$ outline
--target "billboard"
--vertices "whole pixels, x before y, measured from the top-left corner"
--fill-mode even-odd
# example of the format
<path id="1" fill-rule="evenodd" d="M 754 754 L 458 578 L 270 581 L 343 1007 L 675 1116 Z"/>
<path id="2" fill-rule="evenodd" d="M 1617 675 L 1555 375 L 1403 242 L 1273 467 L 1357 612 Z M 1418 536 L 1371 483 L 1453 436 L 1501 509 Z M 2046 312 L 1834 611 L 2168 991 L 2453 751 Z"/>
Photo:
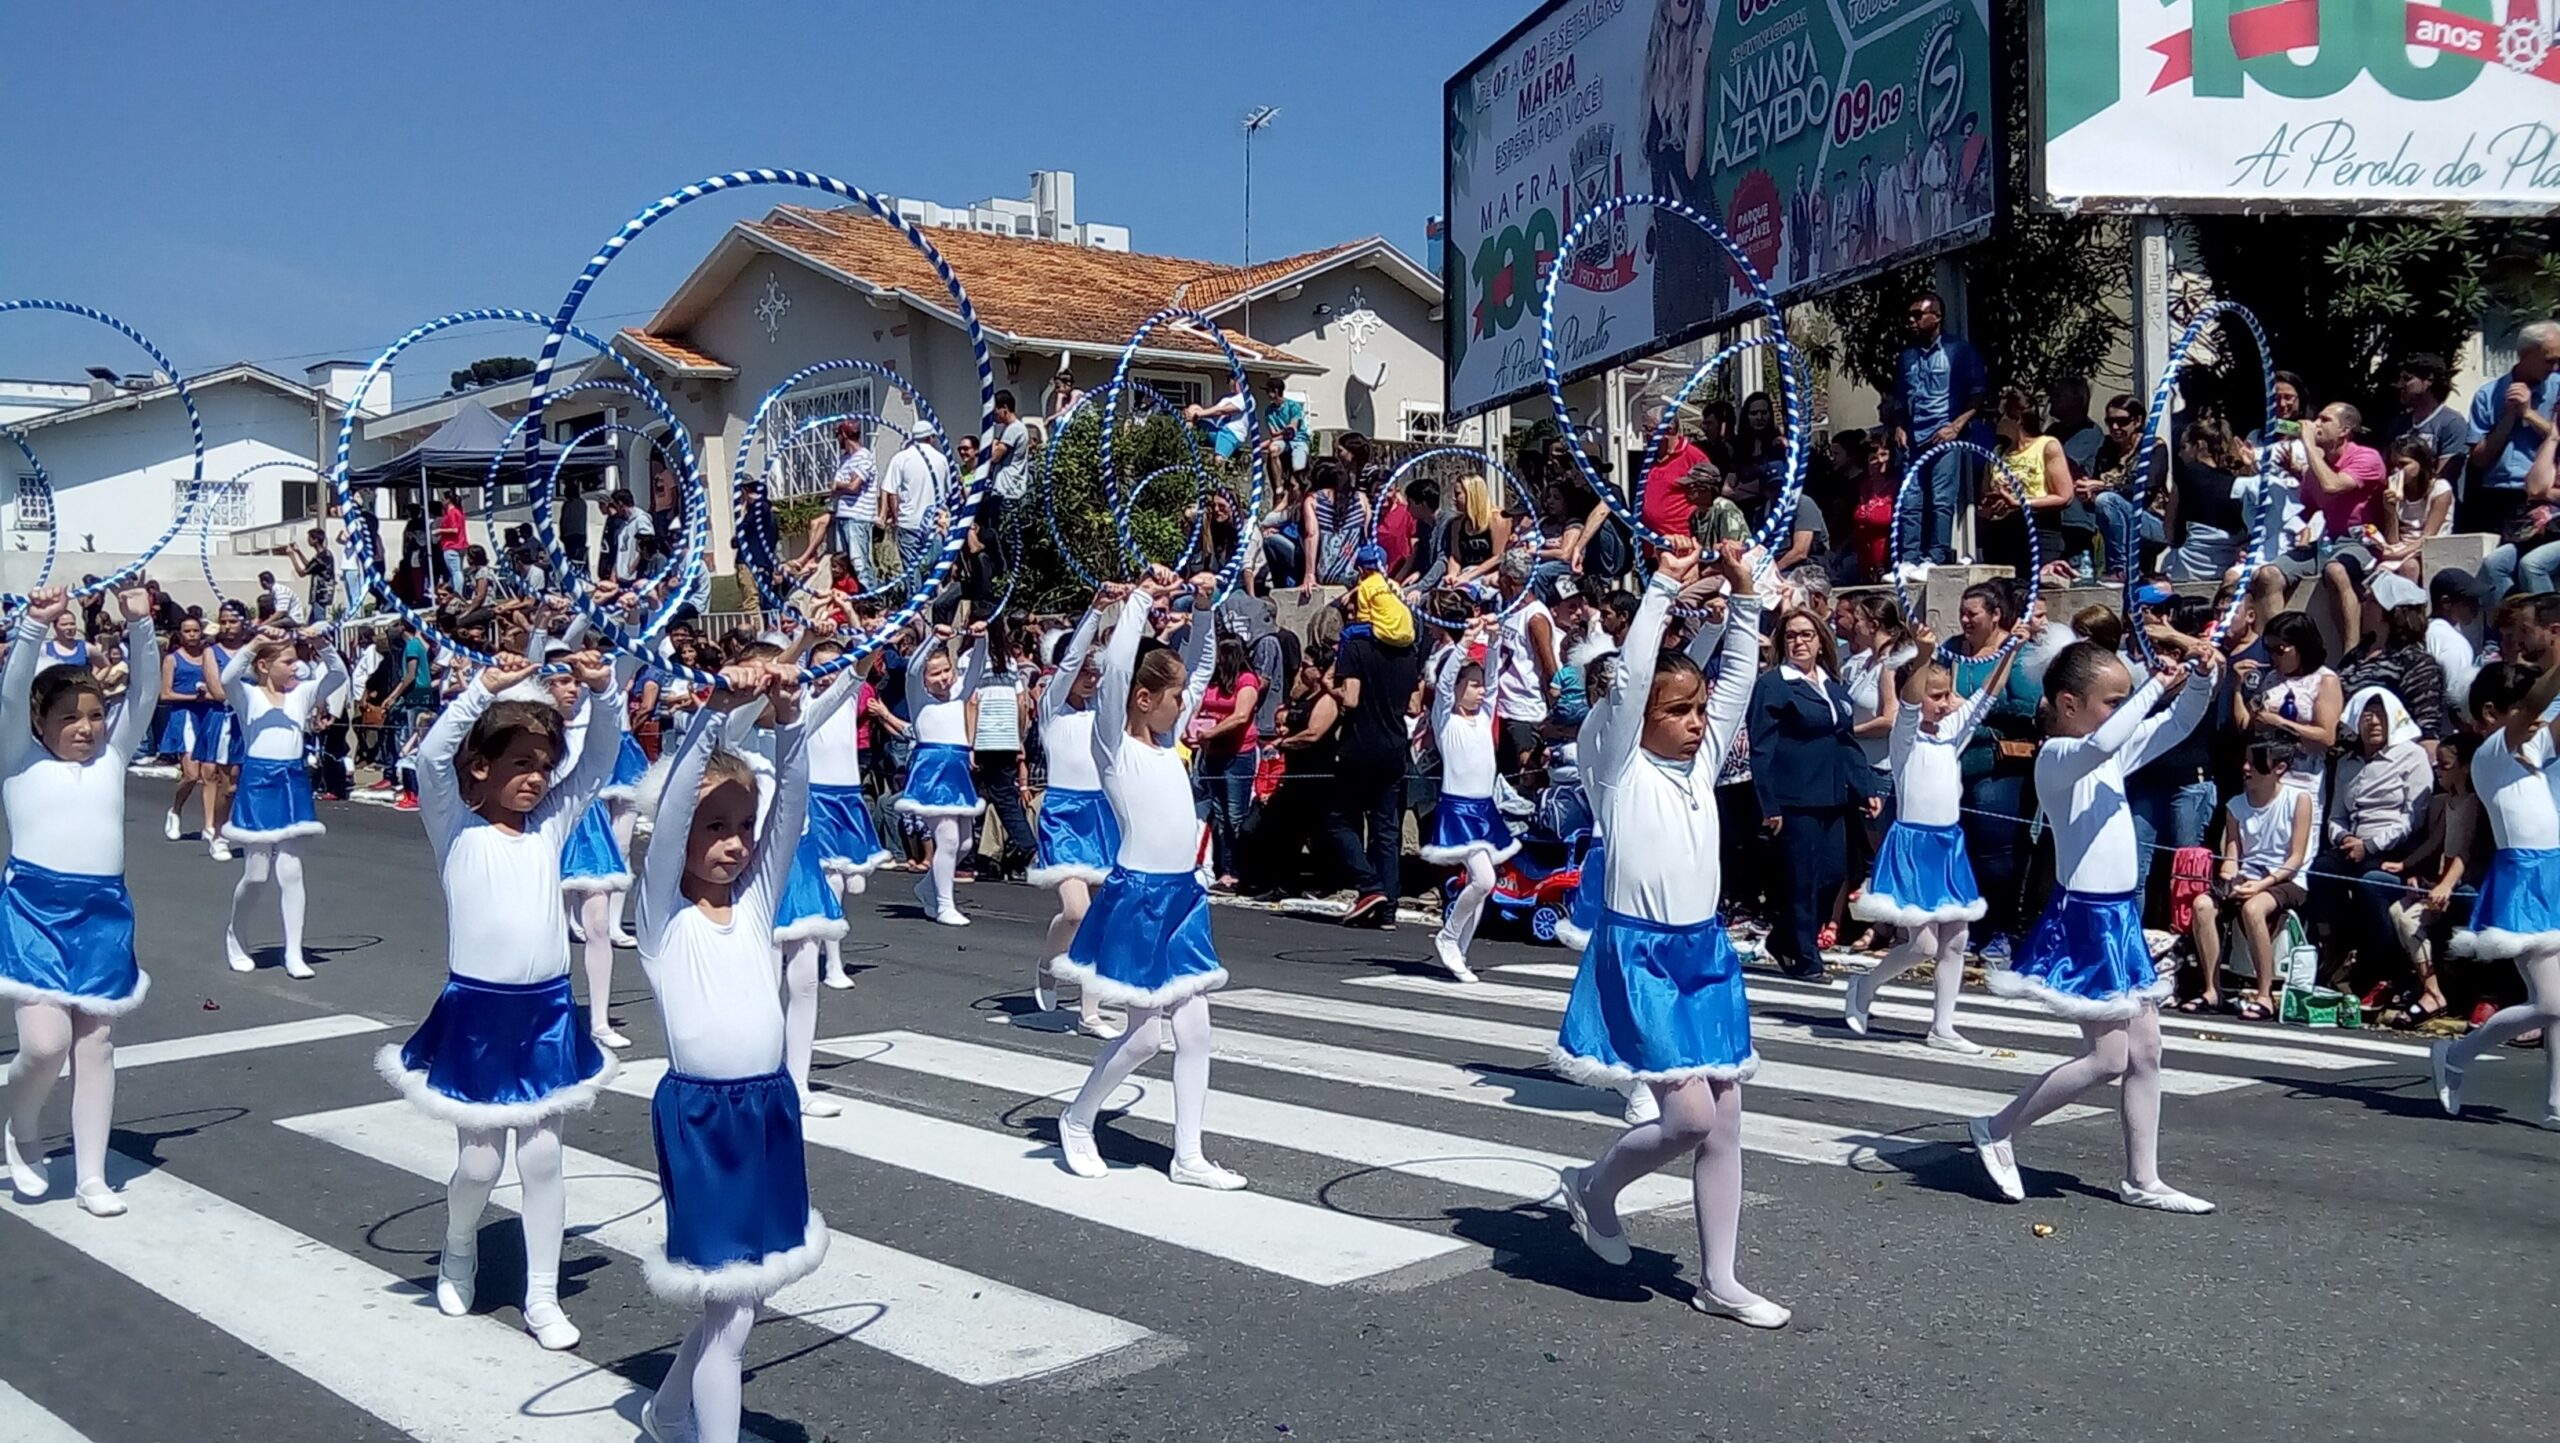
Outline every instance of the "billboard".
<path id="1" fill-rule="evenodd" d="M 1471 415 L 1542 388 L 1537 335 L 1539 290 L 1566 228 L 1598 198 L 1654 193 L 1676 199 L 1722 224 L 1784 301 L 1800 298 L 1987 234 L 1993 214 L 1994 143 L 1988 0 L 1553 0 L 1453 77 L 1444 88 L 1446 359 L 1449 416 Z M 1560 362 L 1571 377 L 1679 344 L 1731 319 L 1752 301 L 1723 252 L 1689 221 L 1633 207 L 1615 214 L 1572 255 L 1557 317 Z"/>
<path id="2" fill-rule="evenodd" d="M 2560 211 L 2560 0 L 2196 0 L 2171 8 L 2153 0 L 2047 0 L 2041 8 L 2041 64 L 2034 108 L 2039 198 L 2052 205 L 2169 213 L 2261 208 L 2373 211 L 2454 209 L 2524 214 Z"/>

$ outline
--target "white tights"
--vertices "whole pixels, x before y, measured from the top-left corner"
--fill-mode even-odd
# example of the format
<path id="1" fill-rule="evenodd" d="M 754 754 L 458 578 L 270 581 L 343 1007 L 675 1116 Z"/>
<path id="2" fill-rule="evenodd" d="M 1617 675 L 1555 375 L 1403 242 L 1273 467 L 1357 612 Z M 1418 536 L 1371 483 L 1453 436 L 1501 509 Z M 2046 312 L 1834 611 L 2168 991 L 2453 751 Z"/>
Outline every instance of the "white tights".
<path id="1" fill-rule="evenodd" d="M 2125 1154 L 2125 1180 L 2148 1190 L 2164 1187 L 2158 1170 L 2162 1042 L 2158 1014 L 2147 1006 L 2130 1018 L 2081 1021 L 2085 1049 L 2080 1055 L 2056 1065 L 2019 1094 L 1987 1123 L 1994 1141 L 2007 1141 L 2041 1118 L 2108 1083 L 2121 1081 L 2119 1103 Z"/>
<path id="2" fill-rule="evenodd" d="M 576 895 L 576 908 L 583 939 L 582 952 L 589 1007 L 591 1033 L 601 1034 L 611 1029 L 608 1016 L 614 961 L 611 931 L 617 917 L 619 892 L 592 891 Z"/>
<path id="3" fill-rule="evenodd" d="M 1720 1301 L 1742 1305 L 1758 1299 L 1735 1275 L 1742 1196 L 1742 1101 L 1739 1081 L 1696 1078 L 1673 1084 L 1655 1084 L 1661 1117 L 1626 1129 L 1586 1174 L 1584 1204 L 1596 1230 L 1612 1234 L 1621 1231 L 1614 1204 L 1624 1187 L 1683 1155 L 1692 1155 L 1693 1206 L 1703 1255 L 1705 1291 Z"/>
<path id="4" fill-rule="evenodd" d="M 2465 1068 L 2484 1052 L 2534 1028 L 2545 1028 L 2546 1108 L 2549 1115 L 2560 1115 L 2560 1036 L 2553 1035 L 2560 1030 L 2560 953 L 2517 960 L 2528 987 L 2527 1002 L 2502 1009 L 2450 1046 L 2449 1064 L 2457 1071 Z"/>
<path id="5" fill-rule="evenodd" d="M 298 839 L 250 846 L 245 847 L 243 871 L 235 887 L 226 932 L 226 951 L 235 958 L 246 955 L 239 938 L 242 911 L 253 892 L 272 881 L 279 889 L 285 963 L 289 969 L 304 966 L 303 941 L 306 900 L 303 863 Z"/>
<path id="6" fill-rule="evenodd" d="M 1207 995 L 1194 993 L 1171 1006 L 1169 1020 L 1176 1048 L 1173 1070 L 1175 1123 L 1174 1160 L 1179 1164 L 1196 1167 L 1206 1165 L 1201 1143 L 1211 1052 L 1211 1031 Z M 1164 1029 L 1157 1020 L 1166 1015 L 1165 1007 L 1129 1007 L 1125 1032 L 1102 1047 L 1086 1081 L 1067 1111 L 1067 1117 L 1081 1127 L 1092 1128 L 1104 1101 L 1160 1048 Z"/>
<path id="7" fill-rule="evenodd" d="M 16 1153 L 34 1169 L 33 1176 L 18 1178 L 19 1191 L 33 1194 L 42 1190 L 41 1111 L 67 1058 L 74 1078 L 71 1112 L 76 1181 L 82 1191 L 105 1189 L 104 1166 L 114 1102 L 114 1058 L 110 1018 L 47 1003 L 21 1003 L 16 1007 L 15 1022 L 19 1050 L 0 1092 Z"/>
<path id="8" fill-rule="evenodd" d="M 953 886 L 961 851 L 961 818 L 944 816 L 931 819 L 933 846 L 929 875 L 937 909 L 954 910 Z"/>
<path id="9" fill-rule="evenodd" d="M 565 1216 L 561 1118 L 553 1117 L 530 1127 L 514 1128 L 516 1164 L 522 1194 L 519 1203 L 528 1278 L 524 1308 L 530 1322 L 541 1307 L 557 1311 L 557 1289 Z M 445 1250 L 448 1256 L 476 1257 L 478 1226 L 486 1204 L 505 1164 L 509 1128 L 458 1128 L 458 1161 L 449 1186 Z"/>
<path id="10" fill-rule="evenodd" d="M 817 1020 L 820 942 L 813 938 L 785 944 L 784 958 L 786 1043 L 785 1064 L 799 1098 L 806 1101 Z"/>
<path id="11" fill-rule="evenodd" d="M 1460 893 L 1450 905 L 1438 936 L 1440 941 L 1454 948 L 1463 957 L 1470 945 L 1480 922 L 1483 909 L 1495 884 L 1495 876 L 1490 858 L 1482 850 L 1470 850 L 1465 861 L 1465 882 Z"/>
<path id="12" fill-rule="evenodd" d="M 1969 937 L 1969 925 L 1961 920 L 1923 925 L 1885 955 L 1865 977 L 1866 995 L 1873 996 L 1882 986 L 1925 960 L 1935 963 L 1933 1006 L 1930 1030 L 1933 1035 L 1952 1036 L 1955 1032 L 1955 1009 L 1963 984 L 1963 960 Z"/>
<path id="13" fill-rule="evenodd" d="M 1092 886 L 1080 878 L 1069 877 L 1058 883 L 1059 909 L 1048 924 L 1043 953 L 1036 966 L 1037 977 L 1044 983 L 1052 979 L 1051 962 L 1068 952 L 1078 928 L 1090 904 Z M 1099 1003 L 1091 989 L 1080 989 L 1079 1010 L 1081 1018 L 1089 1022 L 1099 1020 Z"/>
<path id="14" fill-rule="evenodd" d="M 655 1395 L 656 1419 L 679 1432 L 685 1419 L 691 1418 L 699 1443 L 738 1443 L 742 1405 L 744 1349 L 756 1314 L 753 1303 L 706 1302 L 701 1319 L 688 1332 Z"/>
<path id="15" fill-rule="evenodd" d="M 632 849 L 638 818 L 636 803 L 627 799 L 606 802 L 609 828 L 619 851 L 629 867 L 635 860 Z M 625 930 L 624 911 L 629 893 L 627 888 L 610 893 L 611 901 L 609 917 L 614 932 Z"/>

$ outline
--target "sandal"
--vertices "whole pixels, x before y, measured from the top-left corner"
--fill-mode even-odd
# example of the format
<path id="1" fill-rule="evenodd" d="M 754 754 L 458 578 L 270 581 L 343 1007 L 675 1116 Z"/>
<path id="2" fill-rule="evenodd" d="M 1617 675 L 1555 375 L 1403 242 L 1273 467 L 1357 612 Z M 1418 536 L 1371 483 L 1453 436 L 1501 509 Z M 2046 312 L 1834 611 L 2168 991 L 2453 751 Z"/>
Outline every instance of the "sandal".
<path id="1" fill-rule="evenodd" d="M 2270 1009 L 2252 999 L 2244 999 L 2238 1003 L 2235 1010 L 2239 1018 L 2244 1021 L 2263 1022 L 2271 1020 L 2273 1015 Z"/>
<path id="2" fill-rule="evenodd" d="M 2176 1010 L 2184 1014 L 2204 1014 L 2219 1011 L 2222 1005 L 2219 999 L 2198 996 L 2179 1003 Z"/>

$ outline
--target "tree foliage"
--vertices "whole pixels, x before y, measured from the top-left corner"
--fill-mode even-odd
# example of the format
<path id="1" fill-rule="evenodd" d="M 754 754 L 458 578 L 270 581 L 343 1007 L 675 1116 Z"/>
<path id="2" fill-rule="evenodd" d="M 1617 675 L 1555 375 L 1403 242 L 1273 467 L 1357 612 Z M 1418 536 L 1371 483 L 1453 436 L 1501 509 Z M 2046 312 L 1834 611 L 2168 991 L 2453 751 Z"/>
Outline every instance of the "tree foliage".
<path id="1" fill-rule="evenodd" d="M 1034 460 L 1031 493 L 1005 505 L 1001 525 L 1006 550 L 1023 570 L 1014 589 L 1013 607 L 1070 614 L 1090 601 L 1090 589 L 1060 552 L 1061 537 L 1083 569 L 1106 580 L 1131 577 L 1139 564 L 1122 556 L 1101 474 L 1101 414 L 1087 406 L 1068 424 L 1052 431 L 1043 454 Z M 1176 468 L 1141 490 L 1132 521 L 1132 534 L 1145 558 L 1170 564 L 1180 559 L 1191 533 L 1191 510 L 1199 500 L 1198 462 L 1221 485 L 1241 496 L 1250 479 L 1241 461 L 1218 462 L 1211 447 L 1186 443 L 1186 423 L 1165 414 L 1120 419 L 1113 441 L 1113 469 L 1120 482 L 1141 481 L 1168 467 Z"/>
<path id="2" fill-rule="evenodd" d="M 508 356 L 478 359 L 465 368 L 451 372 L 449 376 L 449 394 L 473 389 L 529 376 L 535 368 L 531 358 Z"/>

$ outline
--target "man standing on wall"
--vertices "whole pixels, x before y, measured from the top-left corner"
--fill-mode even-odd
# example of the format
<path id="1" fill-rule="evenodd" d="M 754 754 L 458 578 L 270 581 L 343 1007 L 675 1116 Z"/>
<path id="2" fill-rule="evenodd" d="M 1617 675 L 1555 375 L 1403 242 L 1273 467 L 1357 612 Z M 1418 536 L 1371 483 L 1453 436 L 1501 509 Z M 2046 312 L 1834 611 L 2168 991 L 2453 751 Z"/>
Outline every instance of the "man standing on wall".
<path id="1" fill-rule="evenodd" d="M 1988 373 L 1976 349 L 1946 331 L 1943 299 L 1934 291 L 1922 291 L 1910 304 L 1907 318 L 1910 341 L 1898 359 L 1893 397 L 1900 420 L 1894 435 L 1898 467 L 1933 445 L 1963 439 L 1982 441 L 1980 419 L 1988 399 Z M 1894 558 L 1897 564 L 1914 560 L 1938 564 L 1953 562 L 1956 524 L 1972 469 L 1966 458 L 1950 453 L 1934 459 L 1922 485 L 1904 503 L 1904 535 L 1914 538 L 1906 555 Z"/>

